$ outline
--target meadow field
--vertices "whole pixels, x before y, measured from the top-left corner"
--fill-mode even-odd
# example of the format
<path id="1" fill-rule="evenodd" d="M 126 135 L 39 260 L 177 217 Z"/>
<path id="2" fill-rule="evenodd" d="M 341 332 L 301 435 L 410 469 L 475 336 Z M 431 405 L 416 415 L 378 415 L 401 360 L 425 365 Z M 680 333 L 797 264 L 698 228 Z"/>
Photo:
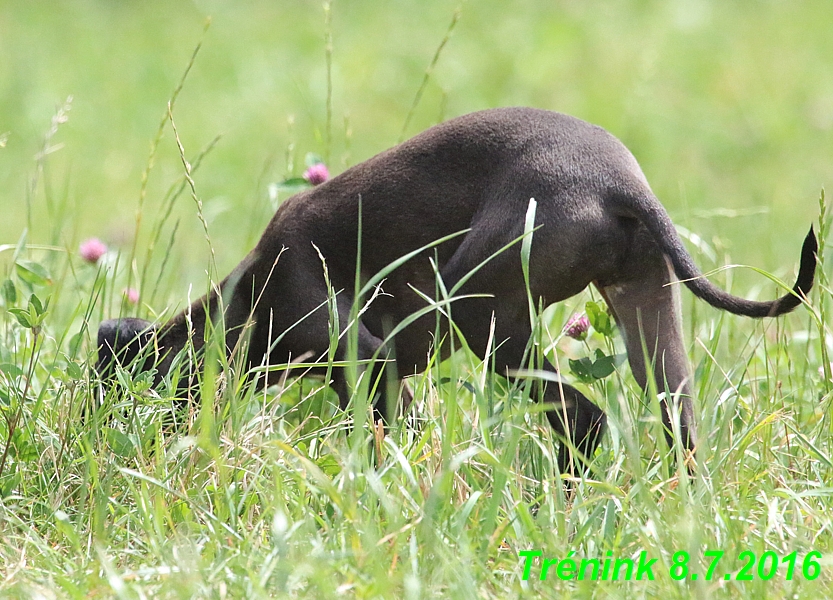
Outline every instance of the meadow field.
<path id="1" fill-rule="evenodd" d="M 2 2 L 0 12 L 0 598 L 332 598 L 833 598 L 833 342 L 829 252 L 833 178 L 833 3 L 774 0 L 624 0 L 620 2 L 454 0 L 189 2 L 76 0 Z M 570 482 L 557 469 L 558 442 L 529 394 L 533 379 L 509 385 L 465 347 L 409 381 L 415 400 L 409 419 L 398 419 L 383 438 L 366 423 L 367 391 L 360 389 L 346 413 L 320 379 L 291 377 L 266 389 L 251 386 L 221 358 L 211 363 L 191 403 L 183 408 L 169 388 L 151 389 L 147 375 L 126 373 L 101 396 L 93 370 L 97 323 L 121 315 L 163 320 L 203 294 L 245 256 L 312 157 L 320 157 L 334 175 L 441 121 L 479 109 L 516 104 L 566 112 L 606 128 L 629 146 L 701 268 L 721 287 L 748 298 L 772 299 L 794 280 L 802 240 L 812 223 L 821 242 L 816 285 L 806 304 L 779 320 L 756 321 L 719 313 L 682 291 L 686 344 L 695 373 L 700 446 L 689 475 L 679 449 L 666 446 L 656 395 L 640 391 L 625 363 L 603 378 L 582 373 L 580 360 L 623 353 L 622 339 L 599 318 L 583 343 L 568 338 L 561 328 L 599 296 L 589 291 L 535 315 L 534 353 L 545 354 L 608 415 L 609 429 L 587 476 Z M 579 577 L 564 566 L 592 559 L 635 562 L 632 576 Z M 92 237 L 107 245 L 102 257 L 86 261 L 78 247 Z"/>

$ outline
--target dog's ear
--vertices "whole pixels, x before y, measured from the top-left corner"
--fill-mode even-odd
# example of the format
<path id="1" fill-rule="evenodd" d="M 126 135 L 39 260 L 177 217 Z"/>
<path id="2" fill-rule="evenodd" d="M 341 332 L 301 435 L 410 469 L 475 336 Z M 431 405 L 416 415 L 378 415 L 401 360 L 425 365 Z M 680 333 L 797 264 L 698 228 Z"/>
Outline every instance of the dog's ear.
<path id="1" fill-rule="evenodd" d="M 96 371 L 102 382 L 111 379 L 115 372 L 115 363 L 128 368 L 140 355 L 146 358 L 149 354 L 144 350 L 152 341 L 156 329 L 152 322 L 135 318 L 122 318 L 103 321 L 100 325 L 98 331 L 98 356 L 96 364 Z M 138 368 L 145 371 L 144 362 Z"/>

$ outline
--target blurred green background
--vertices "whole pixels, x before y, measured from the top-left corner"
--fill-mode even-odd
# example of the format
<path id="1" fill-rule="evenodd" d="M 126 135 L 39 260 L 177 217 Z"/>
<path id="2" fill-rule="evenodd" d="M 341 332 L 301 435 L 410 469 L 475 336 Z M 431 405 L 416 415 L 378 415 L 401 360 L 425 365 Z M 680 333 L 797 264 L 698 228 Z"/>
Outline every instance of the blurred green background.
<path id="1" fill-rule="evenodd" d="M 325 19 L 321 1 L 182 2 L 89 0 L 0 2 L 0 135 L 7 134 L 0 152 L 0 245 L 16 242 L 27 225 L 27 205 L 31 206 L 30 242 L 57 244 L 74 252 L 80 239 L 96 235 L 115 248 L 129 249 L 133 239 L 142 175 L 159 121 L 209 18 L 213 21 L 173 113 L 190 160 L 218 134 L 222 137 L 195 175 L 221 273 L 233 267 L 253 245 L 272 212 L 267 184 L 300 172 L 306 151 L 328 156 L 333 173 L 396 144 L 422 78 L 458 7 L 461 15 L 408 127 L 409 136 L 445 118 L 488 107 L 524 104 L 566 112 L 606 127 L 628 145 L 676 222 L 727 252 L 731 260 L 759 266 L 789 278 L 797 262 L 800 242 L 817 213 L 819 190 L 833 187 L 833 4 L 829 1 L 775 1 L 638 0 L 610 2 L 522 0 L 513 2 L 444 0 L 336 1 L 332 7 L 332 146 L 326 143 Z M 178 199 L 171 224 L 180 221 L 165 277 L 173 296 L 182 297 L 188 282 L 202 282 L 209 255 L 194 204 L 187 192 Z M 139 244 L 143 248 L 165 191 L 183 172 L 169 124 L 149 180 Z M 34 194 L 32 182 L 39 168 L 36 158 L 56 109 L 71 95 L 69 118 L 53 136 Z M 735 274 L 736 292 L 761 281 L 753 272 Z M 11 252 L 0 253 L 0 268 L 6 270 Z M 704 269 L 715 264 L 698 255 Z"/>

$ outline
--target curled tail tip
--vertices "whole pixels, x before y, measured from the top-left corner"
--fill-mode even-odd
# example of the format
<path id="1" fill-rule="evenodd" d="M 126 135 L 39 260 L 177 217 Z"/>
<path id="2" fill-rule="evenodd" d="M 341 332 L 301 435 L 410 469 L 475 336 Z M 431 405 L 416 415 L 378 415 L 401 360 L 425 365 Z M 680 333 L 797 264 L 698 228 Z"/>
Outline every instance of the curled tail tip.
<path id="1" fill-rule="evenodd" d="M 788 313 L 800 305 L 803 299 L 807 297 L 814 283 L 817 260 L 818 243 L 812 224 L 802 246 L 799 270 L 792 292 L 782 297 L 773 307 L 770 316 L 777 316 Z"/>
<path id="2" fill-rule="evenodd" d="M 813 285 L 817 263 L 818 242 L 812 224 L 802 246 L 799 273 L 793 290 L 797 293 L 802 293 L 805 295 L 810 291 Z"/>
<path id="3" fill-rule="evenodd" d="M 814 227 L 811 223 L 811 225 L 803 243 L 802 253 L 810 251 L 814 253 L 818 251 L 818 244 L 816 236 L 814 231 Z"/>

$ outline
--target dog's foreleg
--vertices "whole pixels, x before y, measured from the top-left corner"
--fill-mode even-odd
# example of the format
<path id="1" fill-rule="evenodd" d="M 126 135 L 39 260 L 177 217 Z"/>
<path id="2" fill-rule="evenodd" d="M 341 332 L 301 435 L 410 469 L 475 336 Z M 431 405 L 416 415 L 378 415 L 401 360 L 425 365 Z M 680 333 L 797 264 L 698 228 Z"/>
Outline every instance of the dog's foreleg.
<path id="1" fill-rule="evenodd" d="M 604 287 L 603 292 L 607 299 L 624 336 L 630 366 L 635 379 L 643 389 L 647 389 L 649 369 L 653 370 L 653 376 L 658 393 L 668 391 L 676 404 L 679 413 L 681 441 L 686 450 L 695 450 L 696 436 L 692 398 L 690 369 L 682 337 L 678 288 L 668 265 L 662 255 L 653 255 L 650 260 L 644 261 L 638 274 L 622 282 Z M 673 444 L 671 414 L 669 399 L 665 394 L 662 401 L 664 424 L 669 445 Z"/>

